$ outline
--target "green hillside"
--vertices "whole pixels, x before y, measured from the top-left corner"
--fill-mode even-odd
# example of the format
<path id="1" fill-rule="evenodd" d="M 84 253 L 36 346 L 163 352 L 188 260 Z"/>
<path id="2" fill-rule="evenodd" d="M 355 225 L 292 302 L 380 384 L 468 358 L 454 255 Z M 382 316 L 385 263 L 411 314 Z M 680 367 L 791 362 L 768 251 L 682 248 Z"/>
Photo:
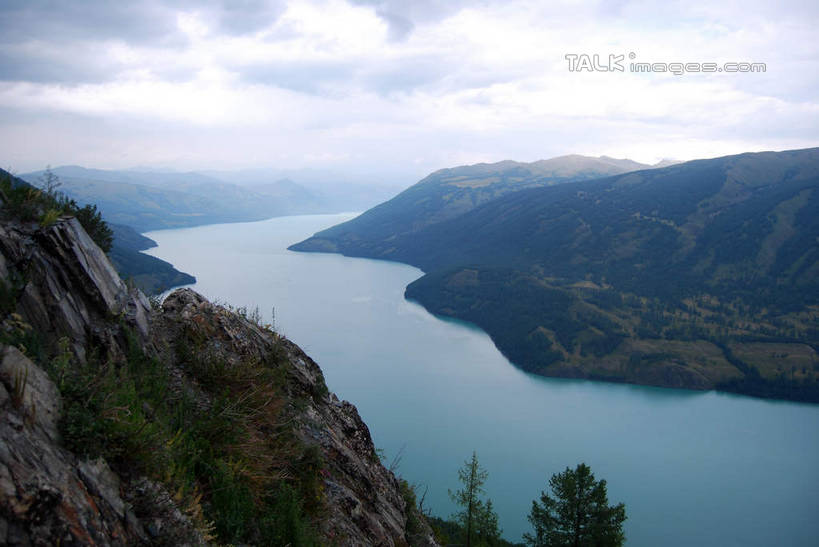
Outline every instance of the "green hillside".
<path id="1" fill-rule="evenodd" d="M 786 152 L 749 154 L 689 162 L 660 169 L 639 171 L 597 180 L 523 190 L 498 197 L 466 213 L 408 234 L 393 233 L 388 250 L 374 242 L 382 236 L 351 238 L 341 225 L 316 235 L 346 254 L 393 259 L 419 266 L 428 273 L 408 287 L 406 294 L 434 312 L 474 322 L 488 332 L 502 352 L 523 369 L 544 375 L 578 377 L 700 389 L 717 388 L 764 396 L 819 401 L 819 148 Z"/>
<path id="2" fill-rule="evenodd" d="M 346 255 L 348 246 L 351 254 L 358 255 L 364 252 L 369 256 L 390 258 L 391 253 L 398 251 L 392 244 L 395 237 L 415 234 L 429 226 L 464 214 L 475 208 L 509 193 L 526 189 L 592 179 L 650 167 L 630 160 L 620 160 L 604 157 L 599 158 L 571 155 L 528 163 L 506 161 L 490 164 L 480 164 L 436 171 L 389 201 L 371 209 L 351 221 L 331 228 L 302 243 L 291 247 L 295 250 L 340 252 Z"/>
<path id="3" fill-rule="evenodd" d="M 130 227 L 116 224 L 110 224 L 113 234 L 113 244 L 108 256 L 122 277 L 131 281 L 146 294 L 155 294 L 171 288 L 196 283 L 195 277 L 186 273 L 178 271 L 170 263 L 155 257 L 139 252 L 157 246 L 154 241 L 140 234 Z"/>

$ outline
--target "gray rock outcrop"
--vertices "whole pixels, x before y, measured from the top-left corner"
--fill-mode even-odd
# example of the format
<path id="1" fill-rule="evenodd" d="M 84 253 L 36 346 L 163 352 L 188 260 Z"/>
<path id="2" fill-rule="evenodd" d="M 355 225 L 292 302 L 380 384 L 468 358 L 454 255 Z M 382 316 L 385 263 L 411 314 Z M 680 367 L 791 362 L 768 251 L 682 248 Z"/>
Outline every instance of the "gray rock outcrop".
<path id="1" fill-rule="evenodd" d="M 35 331 L 44 342 L 43 354 L 53 356 L 58 347 L 68 348 L 76 362 L 84 362 L 91 352 L 108 363 L 122 361 L 134 336 L 144 351 L 158 358 L 168 369 L 173 389 L 197 393 L 204 410 L 210 403 L 195 379 L 188 376 L 171 349 L 179 338 L 199 329 L 206 351 L 229 365 L 273 356 L 287 364 L 283 388 L 292 402 L 288 411 L 300 442 L 319 449 L 324 465 L 321 474 L 325 511 L 318 528 L 327 541 L 341 545 L 435 545 L 431 531 L 424 521 L 410 537 L 406 526 L 413 508 L 407 507 L 396 477 L 379 462 L 368 428 L 353 405 L 328 392 L 319 366 L 292 342 L 230 310 L 211 303 L 193 291 L 182 289 L 171 294 L 159 310 L 153 310 L 142 292 L 129 288 L 118 276 L 103 252 L 96 246 L 76 219 L 67 217 L 46 228 L 14 221 L 0 222 L 0 273 L 3 340 L 11 340 L 15 332 Z M 207 538 L 198 532 L 162 485 L 137 474 L 119 474 L 102 459 L 84 460 L 63 447 L 60 438 L 61 397 L 58 388 L 28 347 L 0 344 L 0 545 L 130 545 L 161 541 L 174 544 L 205 544 Z"/>

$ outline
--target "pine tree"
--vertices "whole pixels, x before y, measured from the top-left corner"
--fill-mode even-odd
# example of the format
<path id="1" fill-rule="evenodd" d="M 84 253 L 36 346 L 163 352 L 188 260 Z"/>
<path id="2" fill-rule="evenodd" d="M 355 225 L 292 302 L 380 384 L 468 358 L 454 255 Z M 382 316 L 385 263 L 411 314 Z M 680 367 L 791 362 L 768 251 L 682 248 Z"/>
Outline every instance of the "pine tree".
<path id="1" fill-rule="evenodd" d="M 476 547 L 480 545 L 492 546 L 500 537 L 500 531 L 498 527 L 498 518 L 492 507 L 491 499 L 485 503 L 481 499 L 481 495 L 485 493 L 483 486 L 489 474 L 479 465 L 476 453 L 474 451 L 471 460 L 465 461 L 463 466 L 458 472 L 460 482 L 463 484 L 463 488 L 456 491 L 449 491 L 450 498 L 464 509 L 454 515 L 454 519 L 463 527 L 465 534 L 465 546 L 470 547 Z"/>
<path id="2" fill-rule="evenodd" d="M 502 531 L 499 527 L 498 520 L 498 515 L 494 511 L 491 499 L 485 503 L 479 502 L 476 514 L 475 531 L 476 541 L 476 546 L 482 546 L 493 547 L 500 544 L 501 535 Z"/>
<path id="3" fill-rule="evenodd" d="M 525 534 L 524 539 L 527 544 L 534 546 L 600 547 L 621 546 L 625 539 L 622 526 L 626 518 L 624 503 L 609 507 L 605 480 L 596 481 L 589 467 L 581 462 L 574 471 L 568 468 L 563 472 L 552 476 L 549 483 L 554 498 L 542 491 L 540 503 L 533 501 L 531 513 L 528 518 L 534 529 L 534 534 Z"/>

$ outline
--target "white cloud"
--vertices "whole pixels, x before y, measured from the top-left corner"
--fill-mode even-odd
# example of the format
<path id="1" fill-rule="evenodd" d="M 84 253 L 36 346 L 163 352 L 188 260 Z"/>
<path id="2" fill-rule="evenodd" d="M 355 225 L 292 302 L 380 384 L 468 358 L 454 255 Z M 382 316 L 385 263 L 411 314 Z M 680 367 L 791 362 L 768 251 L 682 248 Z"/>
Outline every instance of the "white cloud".
<path id="1" fill-rule="evenodd" d="M 456 3 L 368 1 L 317 0 L 260 5 L 258 13 L 231 11 L 226 3 L 151 2 L 148 18 L 135 11 L 104 13 L 97 18 L 123 27 L 83 32 L 83 18 L 76 8 L 50 21 L 42 35 L 35 24 L 0 46 L 0 109 L 8 114 L 0 125 L 0 144 L 22 169 L 63 162 L 115 167 L 178 161 L 181 167 L 261 166 L 275 160 L 296 168 L 316 162 L 360 170 L 368 167 L 418 173 L 464 161 L 531 160 L 570 152 L 624 156 L 645 160 L 710 156 L 762 148 L 777 149 L 817 145 L 819 115 L 819 43 L 813 38 L 819 17 L 810 4 L 620 2 L 494 2 Z M 764 74 L 690 74 L 570 73 L 565 53 L 629 54 L 644 62 L 766 62 Z M 4 14 L 8 25 L 24 26 L 38 17 L 18 9 Z M 158 20 L 154 38 L 147 39 L 149 20 Z M 22 131 L 41 138 L 15 138 Z M 117 142 L 127 154 L 115 154 Z"/>

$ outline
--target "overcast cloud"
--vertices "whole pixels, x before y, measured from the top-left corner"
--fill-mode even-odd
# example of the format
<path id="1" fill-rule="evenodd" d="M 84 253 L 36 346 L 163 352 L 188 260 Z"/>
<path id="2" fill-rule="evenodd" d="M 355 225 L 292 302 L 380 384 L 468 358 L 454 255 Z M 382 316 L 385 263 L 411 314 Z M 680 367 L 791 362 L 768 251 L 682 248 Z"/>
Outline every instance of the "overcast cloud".
<path id="1" fill-rule="evenodd" d="M 295 2 L 252 0 L 245 1 L 47 2 L 6 0 L 0 6 L 0 162 L 20 172 L 64 163 L 106 168 L 146 166 L 192 169 L 260 167 L 336 169 L 408 184 L 433 169 L 459 164 L 506 159 L 529 161 L 571 153 L 623 157 L 652 162 L 666 157 L 687 159 L 756 150 L 819 146 L 819 5 L 815 2 L 585 2 L 352 0 Z M 569 72 L 565 54 L 626 55 L 643 62 L 766 62 L 766 73 L 658 74 Z"/>

